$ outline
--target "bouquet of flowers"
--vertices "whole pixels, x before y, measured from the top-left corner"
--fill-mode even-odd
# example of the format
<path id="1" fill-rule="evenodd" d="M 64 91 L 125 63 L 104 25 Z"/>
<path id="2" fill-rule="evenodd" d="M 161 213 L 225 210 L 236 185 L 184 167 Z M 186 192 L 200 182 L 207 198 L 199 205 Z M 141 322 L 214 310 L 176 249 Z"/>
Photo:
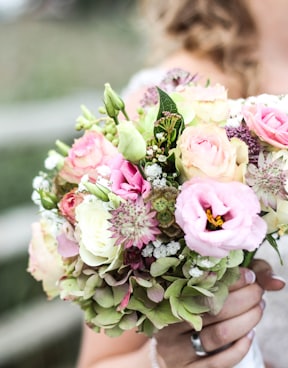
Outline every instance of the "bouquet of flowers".
<path id="1" fill-rule="evenodd" d="M 237 100 L 228 100 L 225 88 L 220 85 L 201 85 L 195 76 L 180 70 L 170 71 L 160 85 L 147 89 L 136 119 L 130 120 L 126 112 L 124 102 L 109 85 L 105 84 L 104 107 L 99 108 L 99 118 L 83 106 L 83 115 L 77 119 L 76 129 L 83 130 L 83 135 L 76 139 L 71 147 L 59 141 L 55 142 L 57 149 L 49 151 L 44 170 L 33 181 L 33 199 L 40 209 L 41 220 L 33 225 L 28 272 L 41 282 L 49 298 L 57 297 L 76 303 L 83 309 L 86 323 L 97 332 L 102 328 L 110 336 L 117 336 L 126 330 L 134 328 L 150 336 L 156 331 L 172 323 L 188 321 L 199 331 L 202 327 L 202 313 L 218 313 L 227 297 L 229 285 L 237 280 L 240 265 L 247 265 L 259 246 L 266 240 L 278 251 L 277 239 L 288 231 L 287 175 L 288 171 L 288 100 L 286 96 L 274 96 L 264 95 Z"/>

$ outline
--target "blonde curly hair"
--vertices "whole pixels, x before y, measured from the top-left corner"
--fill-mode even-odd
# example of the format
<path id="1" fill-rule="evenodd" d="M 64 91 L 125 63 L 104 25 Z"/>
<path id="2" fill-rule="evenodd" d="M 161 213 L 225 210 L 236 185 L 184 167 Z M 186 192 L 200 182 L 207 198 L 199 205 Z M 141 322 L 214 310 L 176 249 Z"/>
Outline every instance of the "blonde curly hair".
<path id="1" fill-rule="evenodd" d="M 257 69 L 258 65 L 257 54 L 257 29 L 252 17 L 246 8 L 244 0 L 141 0 L 140 5 L 141 11 L 148 20 L 147 30 L 152 32 L 150 39 L 153 43 L 153 53 L 154 57 L 157 51 L 161 50 L 163 55 L 164 48 L 167 54 L 173 49 L 181 47 L 187 50 L 195 52 L 204 57 L 208 57 L 224 72 L 235 76 L 242 85 L 243 97 L 257 92 Z"/>

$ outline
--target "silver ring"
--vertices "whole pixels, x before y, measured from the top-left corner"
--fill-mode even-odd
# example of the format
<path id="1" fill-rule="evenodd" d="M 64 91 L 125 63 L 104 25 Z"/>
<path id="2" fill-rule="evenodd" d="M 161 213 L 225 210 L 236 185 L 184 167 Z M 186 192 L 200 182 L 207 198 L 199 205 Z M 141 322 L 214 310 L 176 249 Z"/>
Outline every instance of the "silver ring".
<path id="1" fill-rule="evenodd" d="M 208 354 L 203 347 L 201 342 L 199 334 L 195 333 L 194 332 L 191 336 L 191 340 L 193 347 L 195 351 L 195 354 L 200 357 L 207 356 Z"/>

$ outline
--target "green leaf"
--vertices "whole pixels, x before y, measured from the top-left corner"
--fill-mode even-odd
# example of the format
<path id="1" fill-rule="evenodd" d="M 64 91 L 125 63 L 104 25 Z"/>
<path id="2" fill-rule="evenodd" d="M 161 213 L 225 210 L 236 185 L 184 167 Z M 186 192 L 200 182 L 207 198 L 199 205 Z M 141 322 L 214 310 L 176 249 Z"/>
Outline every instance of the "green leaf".
<path id="1" fill-rule="evenodd" d="M 240 271 L 238 266 L 233 268 L 228 268 L 225 273 L 221 279 L 221 282 L 225 284 L 228 287 L 233 284 L 237 281 L 239 280 L 240 276 Z"/>
<path id="2" fill-rule="evenodd" d="M 149 288 L 152 287 L 153 284 L 152 281 L 148 280 L 143 279 L 145 278 L 137 277 L 130 277 L 130 280 L 135 280 L 137 284 L 145 288 Z"/>
<path id="3" fill-rule="evenodd" d="M 202 287 L 194 285 L 192 286 L 189 285 L 189 282 L 188 285 L 192 288 L 197 292 L 198 292 L 198 295 L 204 295 L 209 297 L 213 296 L 213 293 L 210 291 Z"/>
<path id="4" fill-rule="evenodd" d="M 157 118 L 157 120 L 161 118 L 164 111 L 167 111 L 171 113 L 178 113 L 177 107 L 175 103 L 171 97 L 168 94 L 158 87 L 157 86 L 157 90 L 159 95 L 159 108 Z"/>
<path id="5" fill-rule="evenodd" d="M 172 296 L 175 297 L 179 297 L 183 288 L 187 283 L 187 279 L 178 279 L 172 283 L 166 290 L 164 295 L 166 299 Z"/>
<path id="6" fill-rule="evenodd" d="M 127 308 L 132 310 L 139 311 L 141 313 L 146 315 L 151 309 L 146 307 L 143 302 L 137 299 L 132 295 L 129 301 Z"/>
<path id="7" fill-rule="evenodd" d="M 152 264 L 150 270 L 151 275 L 154 277 L 156 277 L 162 275 L 168 271 L 170 267 L 175 267 L 180 263 L 179 259 L 178 259 L 174 257 L 164 257 L 158 259 L 154 262 Z"/>
<path id="8" fill-rule="evenodd" d="M 218 281 L 217 285 L 217 289 L 212 297 L 209 297 L 205 299 L 206 305 L 209 306 L 210 312 L 213 315 L 217 315 L 223 307 L 224 303 L 227 298 L 229 293 L 228 288 L 224 283 Z"/>
<path id="9" fill-rule="evenodd" d="M 157 305 L 157 307 L 147 313 L 147 317 L 154 325 L 157 329 L 161 329 L 173 323 L 179 322 L 179 319 L 173 315 L 171 311 L 171 307 L 169 301 L 164 301 Z"/>
<path id="10" fill-rule="evenodd" d="M 244 256 L 243 251 L 241 250 L 232 250 L 234 251 L 230 251 L 228 256 L 227 263 L 227 267 L 229 267 L 229 268 L 238 266 L 243 262 Z"/>
<path id="11" fill-rule="evenodd" d="M 202 329 L 203 321 L 202 323 L 202 318 L 200 315 L 191 313 L 185 308 L 185 306 L 180 303 L 179 306 L 178 313 L 181 318 L 182 319 L 190 323 L 196 331 L 200 331 Z"/>
<path id="12" fill-rule="evenodd" d="M 153 323 L 148 319 L 146 317 L 143 322 L 139 328 L 138 330 L 141 332 L 143 332 L 146 336 L 150 337 L 154 336 L 153 335 L 157 330 Z"/>
<path id="13" fill-rule="evenodd" d="M 114 306 L 114 299 L 112 290 L 108 287 L 104 288 L 99 288 L 95 290 L 95 293 L 93 299 L 102 307 L 106 308 L 110 308 Z"/>
<path id="14" fill-rule="evenodd" d="M 137 316 L 136 312 L 131 313 L 133 314 L 128 314 L 124 315 L 119 324 L 119 327 L 123 330 L 129 330 L 135 327 L 136 327 L 137 321 Z"/>
<path id="15" fill-rule="evenodd" d="M 280 264 L 283 265 L 284 263 L 278 248 L 278 244 L 276 240 L 272 235 L 273 234 L 268 234 L 267 233 L 266 238 L 269 243 L 277 253 L 280 261 Z"/>
<path id="16" fill-rule="evenodd" d="M 156 303 L 160 303 L 163 300 L 164 296 L 164 291 L 163 287 L 159 284 L 156 284 L 151 287 L 147 289 L 147 295 L 149 299 Z"/>
<path id="17" fill-rule="evenodd" d="M 200 281 L 197 285 L 199 287 L 209 290 L 214 286 L 217 280 L 217 274 L 213 272 L 210 272 L 205 278 Z"/>
<path id="18" fill-rule="evenodd" d="M 112 327 L 114 328 L 109 328 L 105 329 L 105 334 L 110 337 L 112 338 L 121 336 L 124 331 L 119 327 L 117 326 Z"/>
<path id="19" fill-rule="evenodd" d="M 209 311 L 209 307 L 206 305 L 204 305 L 202 300 L 200 299 L 202 298 L 194 297 L 184 297 L 186 298 L 181 297 L 180 299 L 182 304 L 188 312 L 192 313 L 193 314 L 201 314 Z"/>
<path id="20" fill-rule="evenodd" d="M 121 285 L 114 287 L 112 287 L 112 289 L 114 300 L 114 306 L 119 305 L 128 291 L 129 288 L 128 284 L 123 284 L 125 285 Z"/>
<path id="21" fill-rule="evenodd" d="M 119 323 L 119 322 L 123 316 L 123 314 L 119 312 L 116 311 L 115 308 L 104 308 L 99 306 L 95 306 L 95 309 L 97 313 L 97 315 L 92 321 L 95 325 L 108 328 Z"/>

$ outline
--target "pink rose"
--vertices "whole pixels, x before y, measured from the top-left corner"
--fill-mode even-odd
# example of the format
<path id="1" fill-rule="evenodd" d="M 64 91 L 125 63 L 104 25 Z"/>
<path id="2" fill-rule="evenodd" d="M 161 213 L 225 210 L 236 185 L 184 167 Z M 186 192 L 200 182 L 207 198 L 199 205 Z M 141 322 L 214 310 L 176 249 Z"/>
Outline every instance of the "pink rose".
<path id="1" fill-rule="evenodd" d="M 64 164 L 58 175 L 68 182 L 73 183 L 79 183 L 83 175 L 87 174 L 92 181 L 96 181 L 97 177 L 97 169 L 99 166 L 107 164 L 117 153 L 117 149 L 99 132 L 90 130 L 92 131 L 86 131 L 82 137 L 76 140 L 73 145 L 64 161 Z"/>
<path id="2" fill-rule="evenodd" d="M 283 112 L 275 108 L 271 107 L 267 107 L 260 104 L 250 106 L 245 106 L 243 110 L 244 120 L 245 118 L 246 123 L 250 130 L 254 131 L 257 136 L 262 140 L 270 144 L 275 147 L 284 149 L 288 147 L 288 116 Z"/>
<path id="3" fill-rule="evenodd" d="M 75 224 L 75 208 L 83 201 L 84 197 L 83 193 L 77 192 L 76 193 L 76 189 L 74 189 L 64 195 L 58 205 L 59 208 L 61 213 L 70 223 Z"/>
<path id="4" fill-rule="evenodd" d="M 222 181 L 229 181 L 236 180 L 242 182 L 248 161 L 248 149 L 246 144 L 235 137 L 229 141 L 225 129 L 212 124 L 200 124 L 198 125 L 185 128 L 177 143 L 177 147 L 175 152 L 176 156 L 176 166 L 180 172 L 183 180 L 188 180 L 194 177 L 210 177 Z"/>
<path id="5" fill-rule="evenodd" d="M 148 181 L 144 180 L 136 165 L 133 164 L 123 158 L 122 155 L 118 155 L 113 161 L 111 169 L 111 175 L 110 179 L 112 183 L 112 191 L 116 194 L 125 199 L 129 199 L 135 201 L 140 195 L 145 198 L 149 193 L 151 189 L 151 185 Z"/>
<path id="6" fill-rule="evenodd" d="M 49 223 L 42 219 L 41 222 L 32 224 L 32 238 L 29 247 L 29 261 L 28 270 L 37 281 L 42 281 L 44 291 L 45 291 L 49 299 L 51 299 L 59 295 L 60 290 L 58 284 L 59 281 L 64 274 L 64 269 L 62 259 L 57 250 L 58 246 L 58 242 L 57 241 L 50 231 Z"/>
<path id="7" fill-rule="evenodd" d="M 211 256 L 219 258 L 227 256 L 229 251 L 245 249 L 249 251 L 255 250 L 262 242 L 266 234 L 267 226 L 265 222 L 258 214 L 260 211 L 260 204 L 253 190 L 244 184 L 237 182 L 231 182 L 225 183 L 207 179 L 194 178 L 184 184 L 177 199 L 175 215 L 176 221 L 185 233 L 185 237 L 186 245 L 192 250 L 197 252 L 203 256 Z"/>

